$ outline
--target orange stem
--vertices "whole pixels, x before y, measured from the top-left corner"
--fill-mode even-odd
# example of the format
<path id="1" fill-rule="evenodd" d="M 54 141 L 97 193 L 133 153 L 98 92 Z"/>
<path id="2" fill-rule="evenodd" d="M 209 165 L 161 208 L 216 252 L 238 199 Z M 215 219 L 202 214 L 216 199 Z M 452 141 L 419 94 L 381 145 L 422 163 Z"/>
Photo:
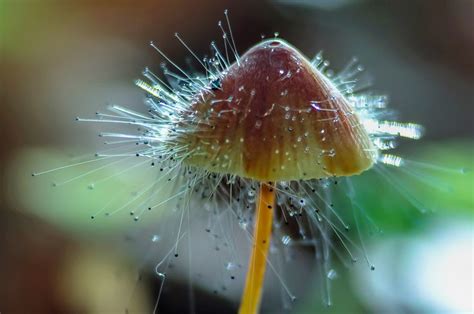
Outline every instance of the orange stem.
<path id="1" fill-rule="evenodd" d="M 275 201 L 275 192 L 273 186 L 267 183 L 261 183 L 259 192 L 254 233 L 253 244 L 246 280 L 245 287 L 240 306 L 239 314 L 253 314 L 258 313 L 262 294 L 264 279 L 271 236 L 273 219 L 273 209 Z"/>

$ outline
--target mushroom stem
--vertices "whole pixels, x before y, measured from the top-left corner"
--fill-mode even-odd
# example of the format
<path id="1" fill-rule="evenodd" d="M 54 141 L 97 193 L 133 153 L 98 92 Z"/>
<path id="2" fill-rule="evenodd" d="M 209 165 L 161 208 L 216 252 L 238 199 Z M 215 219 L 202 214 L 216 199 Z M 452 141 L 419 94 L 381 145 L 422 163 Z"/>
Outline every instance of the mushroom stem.
<path id="1" fill-rule="evenodd" d="M 261 299 L 267 261 L 268 251 L 269 251 L 273 219 L 273 211 L 275 200 L 275 191 L 272 183 L 265 183 L 261 182 L 258 197 L 258 208 L 257 206 L 252 250 L 247 273 L 246 282 L 240 305 L 239 314 L 253 314 L 258 313 Z"/>

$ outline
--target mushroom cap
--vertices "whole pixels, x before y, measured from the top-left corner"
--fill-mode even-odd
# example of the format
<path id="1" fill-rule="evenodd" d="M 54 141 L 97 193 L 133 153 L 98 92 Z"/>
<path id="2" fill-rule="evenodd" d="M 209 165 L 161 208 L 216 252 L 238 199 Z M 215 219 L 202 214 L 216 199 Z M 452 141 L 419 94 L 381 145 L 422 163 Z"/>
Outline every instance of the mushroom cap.
<path id="1" fill-rule="evenodd" d="M 256 44 L 220 75 L 220 80 L 213 89 L 204 90 L 195 97 L 188 110 L 182 113 L 184 130 L 177 135 L 177 141 L 187 149 L 183 163 L 213 172 L 224 173 L 264 181 L 282 181 L 356 175 L 370 168 L 376 158 L 376 151 L 367 132 L 361 124 L 357 115 L 349 102 L 330 80 L 320 72 L 296 49 L 280 39 L 272 39 Z"/>

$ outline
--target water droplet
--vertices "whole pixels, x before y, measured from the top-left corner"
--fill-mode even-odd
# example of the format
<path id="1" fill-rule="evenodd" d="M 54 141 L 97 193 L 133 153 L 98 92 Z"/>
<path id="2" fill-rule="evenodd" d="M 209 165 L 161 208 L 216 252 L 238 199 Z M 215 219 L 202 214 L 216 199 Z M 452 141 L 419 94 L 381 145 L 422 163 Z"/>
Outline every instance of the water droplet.
<path id="1" fill-rule="evenodd" d="M 284 235 L 286 236 L 283 236 L 281 240 L 283 244 L 287 246 L 288 245 L 289 245 L 291 241 L 291 237 L 288 235 Z"/>
<path id="2" fill-rule="evenodd" d="M 238 265 L 236 263 L 232 262 L 228 262 L 226 265 L 226 270 L 234 270 L 238 268 Z"/>
<path id="3" fill-rule="evenodd" d="M 337 272 L 333 269 L 332 269 L 328 271 L 327 276 L 328 279 L 333 280 L 337 278 Z"/>
<path id="4" fill-rule="evenodd" d="M 242 220 L 243 221 L 239 221 L 239 226 L 244 230 L 246 230 L 248 225 L 248 224 L 247 222 Z"/>
<path id="5" fill-rule="evenodd" d="M 320 181 L 320 184 L 322 188 L 328 188 L 330 185 L 330 181 L 326 179 L 324 179 Z"/>

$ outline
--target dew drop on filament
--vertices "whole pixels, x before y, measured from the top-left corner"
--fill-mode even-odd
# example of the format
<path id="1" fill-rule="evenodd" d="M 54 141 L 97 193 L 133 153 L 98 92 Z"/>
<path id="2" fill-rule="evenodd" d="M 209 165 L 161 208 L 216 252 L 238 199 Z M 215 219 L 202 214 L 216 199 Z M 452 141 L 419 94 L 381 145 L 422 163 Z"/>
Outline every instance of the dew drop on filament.
<path id="1" fill-rule="evenodd" d="M 327 276 L 328 279 L 333 280 L 337 278 L 337 272 L 333 269 L 332 269 L 328 271 Z"/>
<path id="2" fill-rule="evenodd" d="M 284 245 L 287 246 L 289 245 L 291 241 L 291 237 L 287 235 L 286 235 L 284 236 L 283 236 L 281 240 Z"/>

